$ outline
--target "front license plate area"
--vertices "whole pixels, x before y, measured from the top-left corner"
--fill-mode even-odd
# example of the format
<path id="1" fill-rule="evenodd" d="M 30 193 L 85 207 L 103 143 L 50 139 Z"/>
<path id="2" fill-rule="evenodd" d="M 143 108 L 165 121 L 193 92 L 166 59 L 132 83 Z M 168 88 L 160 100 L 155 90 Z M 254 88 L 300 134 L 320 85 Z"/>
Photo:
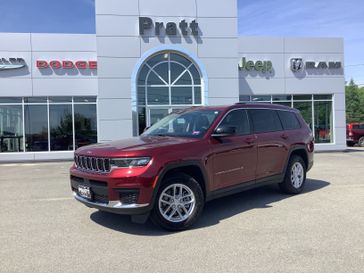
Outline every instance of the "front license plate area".
<path id="1" fill-rule="evenodd" d="M 91 200 L 92 198 L 92 194 L 91 190 L 89 186 L 79 185 L 78 186 L 78 193 L 81 197 Z"/>

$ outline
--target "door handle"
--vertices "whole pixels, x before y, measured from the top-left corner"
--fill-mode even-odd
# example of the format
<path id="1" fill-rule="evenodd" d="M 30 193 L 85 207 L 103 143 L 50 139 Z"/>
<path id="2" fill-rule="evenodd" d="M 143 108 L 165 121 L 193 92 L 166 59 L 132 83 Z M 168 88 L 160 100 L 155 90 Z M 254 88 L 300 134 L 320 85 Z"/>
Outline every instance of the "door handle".
<path id="1" fill-rule="evenodd" d="M 281 138 L 286 140 L 287 138 L 288 140 L 288 135 L 284 134 L 283 135 L 282 133 Z"/>

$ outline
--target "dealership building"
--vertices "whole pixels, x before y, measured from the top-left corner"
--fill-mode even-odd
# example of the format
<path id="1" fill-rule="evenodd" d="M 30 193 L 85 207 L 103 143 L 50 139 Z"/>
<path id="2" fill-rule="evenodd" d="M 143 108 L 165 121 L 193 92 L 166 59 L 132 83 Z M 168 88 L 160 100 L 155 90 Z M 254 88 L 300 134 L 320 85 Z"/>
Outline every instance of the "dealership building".
<path id="1" fill-rule="evenodd" d="M 74 149 L 91 143 L 104 142 L 140 135 L 144 129 L 174 110 L 203 105 L 222 105 L 240 102 L 273 103 L 285 105 L 299 109 L 315 135 L 316 150 L 346 150 L 345 115 L 345 93 L 343 39 L 339 38 L 249 37 L 238 35 L 237 1 L 197 0 L 174 1 L 168 0 L 112 0 L 108 1 L 96 0 L 96 35 L 74 34 L 0 33 L 0 161 L 72 159 Z"/>

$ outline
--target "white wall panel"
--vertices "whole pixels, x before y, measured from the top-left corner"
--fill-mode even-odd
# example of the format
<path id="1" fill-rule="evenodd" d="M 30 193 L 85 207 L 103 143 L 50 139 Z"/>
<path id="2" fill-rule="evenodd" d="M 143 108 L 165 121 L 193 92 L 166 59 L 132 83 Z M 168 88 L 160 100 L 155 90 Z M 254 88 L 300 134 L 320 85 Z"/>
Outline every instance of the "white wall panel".
<path id="1" fill-rule="evenodd" d="M 137 0 L 105 0 L 99 1 L 101 0 L 96 0 L 95 3 L 95 10 L 97 15 L 100 14 L 107 14 L 128 15 L 138 15 L 139 11 L 138 7 L 139 1 Z"/>
<path id="2" fill-rule="evenodd" d="M 108 79 L 102 78 L 98 80 L 99 94 L 99 98 L 126 98 L 130 99 L 131 97 L 131 80 L 130 78 L 116 79 Z"/>
<path id="3" fill-rule="evenodd" d="M 139 59 L 140 58 L 111 58 L 99 57 L 98 60 L 99 65 L 98 74 L 99 78 L 130 78 L 135 65 Z"/>
<path id="4" fill-rule="evenodd" d="M 99 120 L 99 124 L 98 139 L 99 142 L 104 142 L 121 139 L 125 138 L 132 137 L 132 120 Z"/>
<path id="5" fill-rule="evenodd" d="M 46 79 L 33 79 L 33 96 L 71 96 L 75 95 L 76 96 L 80 95 L 85 96 L 97 96 L 98 92 L 97 79 L 95 78 L 86 78 L 88 79 L 81 78 L 67 79 L 51 78 Z"/>
<path id="6" fill-rule="evenodd" d="M 97 22 L 96 26 L 96 30 L 97 36 L 138 36 L 139 31 L 138 20 L 138 16 L 125 16 L 103 15 L 98 15 L 96 21 Z M 98 54 L 102 54 L 102 52 L 98 52 Z"/>
<path id="7" fill-rule="evenodd" d="M 30 33 L 0 33 L 0 51 L 31 51 Z"/>
<path id="8" fill-rule="evenodd" d="M 50 33 L 44 34 L 35 33 L 31 34 L 32 50 L 35 51 L 52 51 L 50 52 L 59 51 L 64 51 L 68 52 L 73 51 L 87 51 L 96 52 L 96 42 L 95 35 L 91 34 L 48 34 Z"/>
<path id="9" fill-rule="evenodd" d="M 132 118 L 131 102 L 131 99 L 118 99 L 112 98 L 114 99 L 99 99 L 98 102 L 98 109 L 99 119 L 108 120 L 130 119 Z"/>
<path id="10" fill-rule="evenodd" d="M 142 16 L 150 15 L 161 16 L 181 16 L 185 17 L 192 16 L 196 16 L 196 1 L 194 0 L 172 1 L 170 0 L 139 0 L 140 14 Z"/>
<path id="11" fill-rule="evenodd" d="M 198 46 L 198 56 L 201 57 L 210 57 L 214 58 L 229 57 L 237 57 L 237 39 L 232 38 L 230 39 L 222 39 L 208 38 L 204 38 L 202 44 L 201 42 Z"/>
<path id="12" fill-rule="evenodd" d="M 214 1 L 208 0 L 198 0 L 196 1 L 197 5 L 197 11 L 198 17 L 237 17 L 237 1 L 235 0 Z"/>
<path id="13" fill-rule="evenodd" d="M 140 39 L 137 37 L 97 37 L 97 45 L 100 58 L 101 57 L 140 57 Z"/>

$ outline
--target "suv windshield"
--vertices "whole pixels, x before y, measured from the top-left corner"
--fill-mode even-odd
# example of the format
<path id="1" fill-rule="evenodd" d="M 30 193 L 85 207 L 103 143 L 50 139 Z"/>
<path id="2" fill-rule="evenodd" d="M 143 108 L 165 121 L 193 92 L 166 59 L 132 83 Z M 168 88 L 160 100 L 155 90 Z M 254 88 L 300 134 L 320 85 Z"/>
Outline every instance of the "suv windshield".
<path id="1" fill-rule="evenodd" d="M 153 125 L 141 135 L 145 136 L 168 136 L 185 137 L 200 138 L 204 135 L 218 115 L 219 115 L 220 111 L 214 110 L 198 110 L 196 111 L 192 111 L 176 113 L 172 113 L 159 121 Z"/>

